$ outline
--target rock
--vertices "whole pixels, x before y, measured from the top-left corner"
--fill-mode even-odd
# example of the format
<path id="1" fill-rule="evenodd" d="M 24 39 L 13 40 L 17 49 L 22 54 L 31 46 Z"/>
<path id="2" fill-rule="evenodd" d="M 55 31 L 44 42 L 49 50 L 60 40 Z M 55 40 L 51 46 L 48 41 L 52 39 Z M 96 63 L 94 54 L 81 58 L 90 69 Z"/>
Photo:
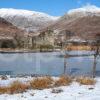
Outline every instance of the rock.
<path id="1" fill-rule="evenodd" d="M 56 94 L 63 92 L 63 90 L 61 89 L 52 89 L 52 93 L 58 93 Z"/>
<path id="2" fill-rule="evenodd" d="M 7 80 L 8 78 L 8 77 L 3 75 L 2 77 L 1 75 L 1 80 Z"/>
<path id="3" fill-rule="evenodd" d="M 95 89 L 91 87 L 87 89 L 92 90 Z"/>

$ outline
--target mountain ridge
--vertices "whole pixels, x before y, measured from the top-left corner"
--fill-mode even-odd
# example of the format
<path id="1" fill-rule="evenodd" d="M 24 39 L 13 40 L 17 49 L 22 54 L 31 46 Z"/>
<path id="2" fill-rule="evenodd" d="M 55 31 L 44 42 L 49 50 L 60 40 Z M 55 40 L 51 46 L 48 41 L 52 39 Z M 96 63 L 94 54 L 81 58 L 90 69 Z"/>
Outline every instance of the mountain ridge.
<path id="1" fill-rule="evenodd" d="M 67 12 L 64 16 L 58 17 L 49 16 L 49 15 L 43 13 L 32 11 L 25 10 L 9 9 L 0 9 L 0 16 L 4 18 L 6 20 L 11 23 L 15 26 L 24 30 L 27 32 L 32 33 L 32 34 L 37 33 L 48 30 L 49 29 L 58 31 L 59 34 L 61 32 L 59 31 L 67 30 L 78 35 L 82 36 L 82 34 L 91 35 L 91 36 L 97 33 L 100 33 L 100 19 L 99 21 L 100 17 L 100 8 L 93 5 L 88 5 L 88 6 L 81 8 L 74 9 Z"/>
<path id="2" fill-rule="evenodd" d="M 47 29 L 45 28 L 44 30 L 47 30 L 49 28 L 49 29 L 54 30 L 56 30 L 56 32 L 60 33 L 60 31 L 69 31 L 76 34 L 76 35 L 84 37 L 88 39 L 90 39 L 87 37 L 91 37 L 91 38 L 95 36 L 96 34 L 100 34 L 100 8 L 98 8 L 94 6 L 90 6 L 88 7 L 80 8 L 72 10 L 67 13 L 56 21 L 56 23 L 53 23 L 55 24 L 49 26 L 49 27 L 47 27 Z M 88 8 L 90 9 L 85 9 Z M 86 36 L 83 36 L 84 35 Z"/>
<path id="3" fill-rule="evenodd" d="M 9 8 L 7 9 L 8 8 L 3 8 L 1 9 L 0 10 L 0 17 L 4 18 L 6 20 L 16 26 L 22 29 L 25 29 L 27 31 L 31 31 L 36 32 L 40 29 L 41 29 L 57 20 L 59 17 L 54 17 L 44 13 L 32 11 L 25 10 L 21 10 Z"/>

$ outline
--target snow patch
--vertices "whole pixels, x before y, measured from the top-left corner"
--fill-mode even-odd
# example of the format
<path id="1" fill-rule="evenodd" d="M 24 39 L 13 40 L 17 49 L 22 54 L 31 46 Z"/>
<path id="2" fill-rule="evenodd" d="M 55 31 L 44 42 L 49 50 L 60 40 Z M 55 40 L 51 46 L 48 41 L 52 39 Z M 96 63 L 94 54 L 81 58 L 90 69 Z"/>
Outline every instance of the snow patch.
<path id="1" fill-rule="evenodd" d="M 0 14 L 2 17 L 5 16 L 16 16 L 17 15 L 27 17 L 33 16 L 34 17 L 41 17 L 44 18 L 42 17 L 54 20 L 58 19 L 59 17 L 50 16 L 50 15 L 43 13 L 34 11 L 24 10 L 19 9 L 7 8 L 1 8 L 0 10 Z"/>
<path id="2" fill-rule="evenodd" d="M 86 13 L 86 12 L 95 13 L 100 13 L 100 8 L 95 6 L 96 5 L 89 5 L 91 4 L 81 7 L 83 8 L 73 9 L 68 11 L 68 14 L 72 14 L 77 12 L 81 12 Z"/>

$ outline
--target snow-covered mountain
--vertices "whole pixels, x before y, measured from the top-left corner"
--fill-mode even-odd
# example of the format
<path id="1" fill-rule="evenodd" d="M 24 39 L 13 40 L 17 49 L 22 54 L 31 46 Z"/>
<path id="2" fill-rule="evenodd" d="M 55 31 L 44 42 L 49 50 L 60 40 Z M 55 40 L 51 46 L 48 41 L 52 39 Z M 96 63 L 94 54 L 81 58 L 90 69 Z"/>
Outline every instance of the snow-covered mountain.
<path id="1" fill-rule="evenodd" d="M 77 35 L 87 38 L 89 37 L 93 37 L 97 34 L 100 34 L 100 8 L 92 5 L 88 5 L 86 6 L 81 8 L 75 9 L 68 11 L 65 15 L 60 18 L 59 19 L 56 23 L 50 26 L 49 29 L 52 28 L 50 29 L 55 30 L 60 33 L 60 31 L 66 31 L 66 30 L 76 34 Z"/>
<path id="2" fill-rule="evenodd" d="M 52 29 L 54 29 L 58 28 L 62 30 L 65 26 L 66 29 L 67 26 L 65 25 L 75 22 L 76 20 L 80 20 L 78 19 L 85 17 L 86 18 L 87 17 L 91 18 L 92 17 L 100 17 L 100 8 L 93 5 L 89 5 L 85 6 L 81 8 L 73 9 L 68 11 L 65 15 L 60 18 L 59 17 L 59 21 L 58 19 L 55 24 L 52 26 L 50 26 L 54 28 Z"/>
<path id="3" fill-rule="evenodd" d="M 0 17 L 0 39 L 6 39 L 4 38 L 8 39 L 6 38 L 12 38 L 17 34 L 19 35 L 17 36 L 22 36 L 23 37 L 25 33 L 24 32 L 24 31 L 18 28 L 11 23 Z"/>
<path id="4" fill-rule="evenodd" d="M 95 16 L 93 15 L 97 16 L 100 16 L 100 8 L 93 5 L 88 5 L 84 6 L 81 8 L 74 9 L 70 10 L 63 16 L 62 16 L 60 20 L 64 20 L 71 21 L 76 19 L 77 18 L 83 17 L 86 16 Z"/>
<path id="5" fill-rule="evenodd" d="M 9 9 L 0 9 L 0 17 L 2 17 L 6 20 L 18 27 L 24 29 L 26 29 L 28 31 L 33 31 L 32 33 L 33 35 L 33 32 L 37 32 L 35 33 L 37 34 L 39 30 L 42 31 L 44 31 L 48 29 L 49 27 L 49 29 L 57 31 L 59 33 L 60 31 L 67 30 L 77 34 L 80 35 L 88 36 L 89 35 L 91 36 L 97 33 L 100 33 L 100 8 L 93 5 L 88 5 L 86 6 L 81 8 L 73 9 L 67 12 L 64 16 L 60 17 L 55 17 L 48 15 L 47 14 L 38 12 L 25 10 Z"/>
<path id="6" fill-rule="evenodd" d="M 87 6 L 83 6 L 82 8 L 73 9 L 68 11 L 68 14 L 81 13 L 85 15 L 88 13 L 100 13 L 100 8 L 93 5 L 85 5 Z"/>
<path id="7" fill-rule="evenodd" d="M 5 19 L 16 26 L 20 28 L 25 29 L 28 31 L 38 31 L 38 30 L 43 28 L 48 25 L 53 23 L 54 22 L 58 19 L 58 17 L 54 17 L 47 14 L 33 11 L 24 10 L 8 8 L 10 9 L 1 8 L 3 9 L 0 9 L 0 17 L 4 18 Z"/>

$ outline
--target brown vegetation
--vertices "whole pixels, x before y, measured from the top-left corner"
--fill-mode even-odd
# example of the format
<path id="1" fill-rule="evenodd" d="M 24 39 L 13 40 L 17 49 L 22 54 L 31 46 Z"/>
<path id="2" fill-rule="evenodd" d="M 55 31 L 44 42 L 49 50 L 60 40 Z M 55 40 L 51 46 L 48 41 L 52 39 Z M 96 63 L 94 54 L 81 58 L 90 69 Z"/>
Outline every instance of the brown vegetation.
<path id="1" fill-rule="evenodd" d="M 83 45 L 85 46 L 81 45 L 76 46 L 72 45 L 74 46 L 69 46 L 65 49 L 68 50 L 92 50 L 91 46 L 87 46 Z"/>
<path id="2" fill-rule="evenodd" d="M 21 93 L 26 91 L 28 89 L 36 89 L 40 90 L 44 89 L 57 87 L 62 86 L 67 86 L 71 84 L 74 80 L 82 85 L 93 85 L 97 82 L 92 78 L 86 77 L 80 77 L 75 79 L 75 78 L 68 76 L 61 76 L 61 77 L 55 80 L 54 80 L 50 77 L 42 77 L 36 78 L 32 80 L 28 83 L 23 83 L 19 81 L 15 81 L 13 82 L 8 86 L 0 86 L 0 94 L 8 93 L 9 94 Z M 58 92 L 56 93 L 60 92 L 62 91 L 56 90 L 58 91 L 54 90 L 51 90 L 54 92 Z"/>
<path id="3" fill-rule="evenodd" d="M 4 86 L 0 86 L 0 94 L 8 93 L 9 89 L 8 87 Z"/>
<path id="4" fill-rule="evenodd" d="M 56 81 L 55 82 L 54 86 L 64 86 L 68 85 L 72 82 L 72 78 L 68 76 L 62 76 Z"/>
<path id="5" fill-rule="evenodd" d="M 79 77 L 81 78 L 77 78 L 76 81 L 83 85 L 93 85 L 97 82 L 92 78 L 86 77 Z"/>
<path id="6" fill-rule="evenodd" d="M 30 82 L 31 88 L 36 89 L 41 89 L 50 88 L 53 82 L 53 79 L 50 77 L 43 77 L 45 78 L 40 78 L 34 79 Z"/>
<path id="7" fill-rule="evenodd" d="M 29 87 L 29 85 L 22 83 L 18 81 L 14 81 L 14 82 L 9 85 L 11 86 L 1 86 L 0 89 L 0 94 L 9 93 L 9 94 L 20 93 L 25 92 Z"/>
<path id="8" fill-rule="evenodd" d="M 26 91 L 29 87 L 29 85 L 22 83 L 18 81 L 14 81 L 10 86 L 9 91 L 11 94 L 16 93 L 21 93 Z"/>

